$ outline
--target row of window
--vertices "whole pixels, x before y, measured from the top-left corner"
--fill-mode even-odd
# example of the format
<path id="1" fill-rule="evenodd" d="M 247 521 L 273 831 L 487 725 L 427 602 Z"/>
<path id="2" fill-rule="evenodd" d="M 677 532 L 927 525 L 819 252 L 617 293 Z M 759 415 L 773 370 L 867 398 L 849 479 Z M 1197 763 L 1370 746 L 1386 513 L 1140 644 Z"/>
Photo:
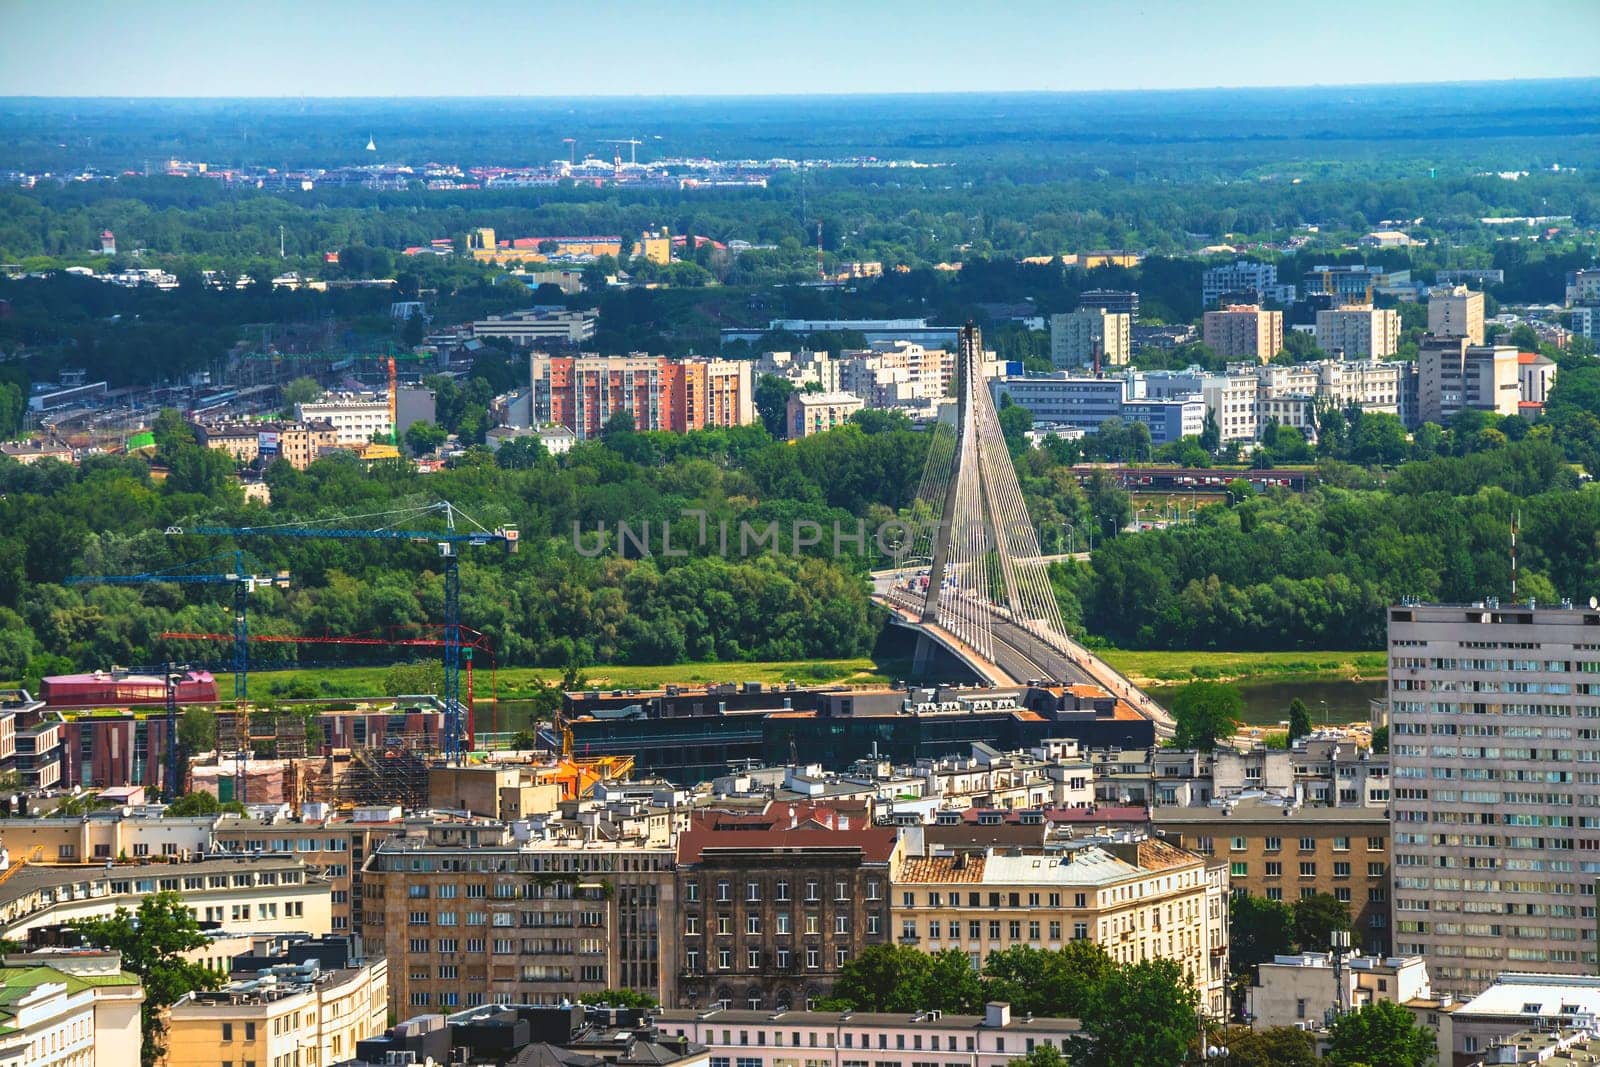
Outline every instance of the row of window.
<path id="1" fill-rule="evenodd" d="M 806 946 L 798 956 L 786 947 L 779 947 L 772 953 L 773 967 L 780 971 L 791 969 L 797 959 L 803 958 L 805 970 L 820 970 L 824 950 L 816 946 Z M 734 968 L 735 949 L 721 948 L 707 955 L 707 959 L 715 959 L 715 970 L 728 971 Z M 699 948 L 689 948 L 684 951 L 684 969 L 691 974 L 701 973 L 701 954 Z M 748 948 L 744 955 L 746 969 L 753 971 L 762 969 L 765 955 L 761 948 Z M 850 950 L 846 947 L 835 947 L 834 952 L 834 966 L 842 968 L 850 959 Z"/>
<path id="2" fill-rule="evenodd" d="M 715 895 L 712 899 L 719 903 L 730 902 L 733 898 L 733 883 L 728 880 L 718 880 L 713 887 Z M 805 880 L 803 902 L 820 902 L 823 884 L 820 880 Z M 744 885 L 743 901 L 753 903 L 762 901 L 762 882 L 748 880 Z M 882 899 L 882 883 L 877 879 L 868 879 L 865 884 L 866 900 L 870 902 Z M 791 901 L 791 883 L 787 880 L 778 880 L 774 887 L 774 899 L 780 902 Z M 834 881 L 834 902 L 845 902 L 851 899 L 849 882 L 845 880 Z M 697 881 L 687 881 L 685 885 L 685 900 L 692 902 L 701 901 L 701 884 Z"/>
<path id="3" fill-rule="evenodd" d="M 774 933 L 781 935 L 793 934 L 794 928 L 791 912 L 779 912 L 774 915 Z M 807 935 L 819 935 L 822 931 L 821 915 L 806 912 L 803 916 L 803 933 Z M 734 933 L 733 920 L 730 915 L 722 914 L 715 917 L 714 931 L 716 935 L 726 936 Z M 833 915 L 833 933 L 837 935 L 849 935 L 851 928 L 851 915 L 842 913 Z M 755 914 L 745 915 L 744 933 L 757 936 L 763 932 L 763 916 Z M 693 936 L 701 933 L 701 916 L 689 913 L 685 918 L 685 934 Z M 879 913 L 871 912 L 866 915 L 866 933 L 879 934 L 882 920 Z"/>
<path id="4" fill-rule="evenodd" d="M 1230 866 L 1230 875 L 1235 878 L 1249 877 L 1249 863 L 1245 861 L 1231 861 Z M 1336 878 L 1349 878 L 1351 874 L 1351 864 L 1347 862 L 1334 862 L 1332 875 Z M 1314 862 L 1300 862 L 1299 866 L 1299 877 L 1316 877 L 1318 873 L 1318 864 Z M 1267 861 L 1265 865 L 1265 876 L 1270 878 L 1283 876 L 1282 862 Z M 1385 865 L 1380 862 L 1367 864 L 1367 878 L 1380 878 L 1385 876 Z"/>

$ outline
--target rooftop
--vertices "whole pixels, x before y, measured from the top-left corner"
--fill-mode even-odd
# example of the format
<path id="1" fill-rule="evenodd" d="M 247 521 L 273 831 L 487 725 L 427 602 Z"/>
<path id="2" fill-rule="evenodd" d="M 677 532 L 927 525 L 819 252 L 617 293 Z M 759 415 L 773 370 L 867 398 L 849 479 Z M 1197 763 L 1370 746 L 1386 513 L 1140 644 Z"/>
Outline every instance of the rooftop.
<path id="1" fill-rule="evenodd" d="M 758 1026 L 774 1024 L 790 1027 L 834 1028 L 842 1024 L 865 1028 L 895 1028 L 915 1026 L 918 1030 L 949 1030 L 998 1029 L 1010 1031 L 1077 1031 L 1080 1027 L 1079 1020 L 1067 1018 L 1031 1018 L 1014 1012 L 1003 1027 L 989 1027 L 985 1016 L 920 1012 L 915 1014 L 858 1012 L 785 1011 L 781 1012 L 732 1009 L 662 1009 L 651 1017 L 659 1025 L 713 1021 L 731 1026 Z"/>
<path id="2" fill-rule="evenodd" d="M 1257 799 L 1230 801 L 1227 805 L 1199 807 L 1163 806 L 1152 809 L 1151 820 L 1159 825 L 1207 824 L 1221 821 L 1290 824 L 1320 823 L 1325 824 L 1356 823 L 1387 827 L 1388 819 L 1382 808 L 1344 807 L 1275 804 Z"/>
<path id="3" fill-rule="evenodd" d="M 1501 974 L 1494 984 L 1456 1009 L 1457 1015 L 1502 1016 L 1543 1016 L 1600 1015 L 1600 977 L 1590 976 L 1513 972 Z"/>

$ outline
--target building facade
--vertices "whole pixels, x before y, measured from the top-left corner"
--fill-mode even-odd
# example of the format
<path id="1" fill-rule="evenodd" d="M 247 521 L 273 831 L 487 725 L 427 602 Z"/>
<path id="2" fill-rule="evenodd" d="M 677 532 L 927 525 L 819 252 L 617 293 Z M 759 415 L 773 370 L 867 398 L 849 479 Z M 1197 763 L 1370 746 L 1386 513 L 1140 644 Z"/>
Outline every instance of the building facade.
<path id="1" fill-rule="evenodd" d="M 978 969 L 995 952 L 1016 946 L 1056 950 L 1073 940 L 1091 940 L 1121 964 L 1166 957 L 1179 963 L 1199 991 L 1208 1011 L 1221 1011 L 1227 959 L 1225 910 L 1226 882 L 1209 879 L 1205 858 L 1157 839 L 1099 841 L 1045 856 L 1002 850 L 902 857 L 894 870 L 891 917 L 897 942 L 931 953 L 953 948 L 966 952 Z"/>
<path id="2" fill-rule="evenodd" d="M 1280 304 L 1294 303 L 1296 286 L 1279 284 L 1276 264 L 1239 260 L 1233 263 L 1207 269 L 1202 276 L 1203 305 L 1207 308 L 1219 307 L 1227 297 L 1245 297 L 1255 304 L 1270 301 Z"/>
<path id="3" fill-rule="evenodd" d="M 1352 943 L 1372 955 L 1388 954 L 1390 939 L 1389 820 L 1382 808 L 1339 808 L 1274 803 L 1245 799 L 1207 807 L 1162 806 L 1151 810 L 1152 824 L 1166 834 L 1166 840 L 1229 864 L 1231 890 L 1289 903 L 1317 892 L 1331 895 L 1348 906 L 1354 928 Z"/>
<path id="4" fill-rule="evenodd" d="M 1383 359 L 1393 355 L 1399 346 L 1399 314 L 1391 309 L 1376 308 L 1369 305 L 1345 305 L 1334 309 L 1317 311 L 1316 336 L 1318 346 L 1329 353 L 1351 358 Z"/>
<path id="5" fill-rule="evenodd" d="M 1397 951 L 1423 954 L 1441 991 L 1475 995 L 1502 971 L 1523 968 L 1562 974 L 1594 974 L 1596 967 L 1595 876 L 1600 864 L 1584 858 L 1600 847 L 1600 801 L 1600 774 L 1584 769 L 1600 762 L 1600 729 L 1582 725 L 1600 715 L 1600 643 L 1594 636 L 1600 612 L 1562 607 L 1498 606 L 1494 602 L 1468 606 L 1398 604 L 1389 611 L 1390 729 L 1394 803 L 1394 889 Z"/>
<path id="6" fill-rule="evenodd" d="M 1522 385 L 1518 350 L 1512 346 L 1470 346 L 1464 338 L 1439 338 L 1428 336 L 1423 339 L 1417 359 L 1418 388 L 1418 421 L 1444 425 L 1461 410 L 1479 410 L 1502 416 L 1516 414 L 1520 411 Z"/>
<path id="7" fill-rule="evenodd" d="M 675 982 L 678 939 L 670 934 L 677 914 L 671 841 L 664 833 L 609 842 L 583 834 L 515 839 L 507 825 L 487 820 L 420 825 L 380 844 L 369 857 L 362 886 L 364 943 L 397 963 L 391 982 L 397 1011 L 467 1008 L 488 1004 L 556 1004 L 610 988 L 633 988 L 663 999 Z"/>
<path id="8" fill-rule="evenodd" d="M 75 951 L 6 955 L 0 970 L 0 1067 L 138 1067 L 141 1061 L 140 1007 L 145 995 L 138 977 L 123 970 L 118 952 Z"/>
<path id="9" fill-rule="evenodd" d="M 611 416 L 624 412 L 632 417 L 635 429 L 679 432 L 750 424 L 755 421 L 750 361 L 695 358 L 676 360 L 637 354 L 623 357 L 584 356 L 556 357 L 536 355 L 531 358 L 532 425 L 565 425 L 580 441 L 598 438 Z"/>
<path id="10" fill-rule="evenodd" d="M 752 1009 L 799 1009 L 829 995 L 844 966 L 867 946 L 891 943 L 889 900 L 891 866 L 900 846 L 895 829 L 872 825 L 870 803 L 824 804 L 773 803 L 756 813 L 697 812 L 678 840 L 676 880 L 681 965 L 669 1005 L 694 1008 L 717 1005 Z"/>
<path id="11" fill-rule="evenodd" d="M 1484 293 L 1471 290 L 1463 284 L 1449 286 L 1440 286 L 1429 291 L 1428 306 L 1428 332 L 1438 337 L 1465 337 L 1472 346 L 1484 344 Z"/>
<path id="12" fill-rule="evenodd" d="M 1089 368 L 1097 363 L 1102 367 L 1122 366 L 1128 363 L 1131 353 L 1131 332 L 1132 316 L 1124 312 L 1112 312 L 1100 307 L 1085 307 L 1068 314 L 1059 314 L 1050 316 L 1051 354 L 1053 365 L 1059 368 Z"/>
<path id="13" fill-rule="evenodd" d="M 346 393 L 330 395 L 317 402 L 296 404 L 295 409 L 296 418 L 304 423 L 321 423 L 333 426 L 336 446 L 351 447 L 369 443 L 376 437 L 390 437 L 393 430 L 387 398 L 373 394 Z"/>
<path id="14" fill-rule="evenodd" d="M 1266 363 L 1283 348 L 1283 315 L 1281 311 L 1264 310 L 1256 305 L 1229 305 L 1219 310 L 1205 312 L 1203 317 L 1202 338 L 1205 344 L 1226 359 L 1252 359 L 1259 363 Z"/>
<path id="15" fill-rule="evenodd" d="M 813 435 L 847 424 L 852 416 L 865 408 L 864 400 L 852 393 L 814 393 L 796 392 L 789 397 L 786 410 L 786 436 L 791 440 Z"/>
<path id="16" fill-rule="evenodd" d="M 503 338 L 523 347 L 541 344 L 577 346 L 594 338 L 598 317 L 597 313 L 591 310 L 545 310 L 533 309 L 491 316 L 471 322 L 471 333 L 474 338 Z"/>

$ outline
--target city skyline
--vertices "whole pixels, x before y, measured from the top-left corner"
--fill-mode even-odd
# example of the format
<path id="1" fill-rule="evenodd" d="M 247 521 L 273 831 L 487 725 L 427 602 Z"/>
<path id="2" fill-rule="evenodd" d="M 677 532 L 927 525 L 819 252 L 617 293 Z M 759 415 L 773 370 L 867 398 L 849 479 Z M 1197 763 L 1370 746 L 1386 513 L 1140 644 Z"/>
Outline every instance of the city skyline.
<path id="1" fill-rule="evenodd" d="M 438 9 L 419 3 L 343 5 L 336 19 L 323 7 L 296 2 L 258 10 L 181 3 L 133 7 L 93 3 L 63 8 L 31 0 L 0 3 L 9 32 L 0 41 L 0 95 L 54 97 L 237 97 L 241 98 L 820 95 L 950 92 L 1053 92 L 1405 84 L 1600 76 L 1593 56 L 1534 49 L 1483 50 L 1484 32 L 1500 15 L 1488 2 L 1388 6 L 1364 0 L 1310 36 L 1296 9 L 1252 3 L 1220 20 L 1203 8 L 1155 0 L 1130 11 L 1025 3 L 1010 8 L 1004 23 L 948 4 L 929 8 L 895 1 L 863 10 L 829 0 L 794 9 L 750 9 L 712 2 L 673 7 L 627 2 L 542 10 L 491 4 L 438 17 Z M 1528 40 L 1576 40 L 1600 33 L 1600 7 L 1577 0 L 1549 0 L 1519 9 L 1520 26 Z M 58 62 L 84 46 L 84 27 L 119 46 L 98 51 L 91 65 Z M 518 40 L 546 59 L 532 64 Z M 1338 65 L 1307 61 L 1337 55 Z"/>

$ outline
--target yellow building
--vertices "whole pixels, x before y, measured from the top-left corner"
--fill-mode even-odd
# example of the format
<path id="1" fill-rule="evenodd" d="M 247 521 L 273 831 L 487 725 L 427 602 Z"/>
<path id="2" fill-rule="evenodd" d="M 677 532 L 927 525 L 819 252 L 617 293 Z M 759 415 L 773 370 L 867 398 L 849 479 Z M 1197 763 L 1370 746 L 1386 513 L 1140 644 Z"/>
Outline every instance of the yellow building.
<path id="1" fill-rule="evenodd" d="M 1211 875 L 1204 857 L 1154 839 L 1089 844 L 1063 854 L 1001 854 L 995 851 L 906 857 L 891 874 L 891 928 L 899 941 L 931 953 L 953 948 L 967 953 L 978 966 L 994 952 L 1019 945 L 1040 949 L 1059 949 L 1072 940 L 1092 940 L 1120 964 L 1162 957 L 1177 961 L 1195 984 L 1209 1010 L 1221 1009 L 1227 950 L 1225 907 L 1226 880 Z"/>
<path id="2" fill-rule="evenodd" d="M 319 1067 L 353 1057 L 357 1042 L 383 1034 L 388 1016 L 388 964 L 383 958 L 356 966 L 323 972 L 317 963 L 271 967 L 250 981 L 230 983 L 219 990 L 189 993 L 167 1010 L 167 1067 Z"/>
<path id="3" fill-rule="evenodd" d="M 642 233 L 635 252 L 636 256 L 658 264 L 666 264 L 671 261 L 672 243 L 669 232 L 664 227 L 658 231 L 646 231 Z"/>

